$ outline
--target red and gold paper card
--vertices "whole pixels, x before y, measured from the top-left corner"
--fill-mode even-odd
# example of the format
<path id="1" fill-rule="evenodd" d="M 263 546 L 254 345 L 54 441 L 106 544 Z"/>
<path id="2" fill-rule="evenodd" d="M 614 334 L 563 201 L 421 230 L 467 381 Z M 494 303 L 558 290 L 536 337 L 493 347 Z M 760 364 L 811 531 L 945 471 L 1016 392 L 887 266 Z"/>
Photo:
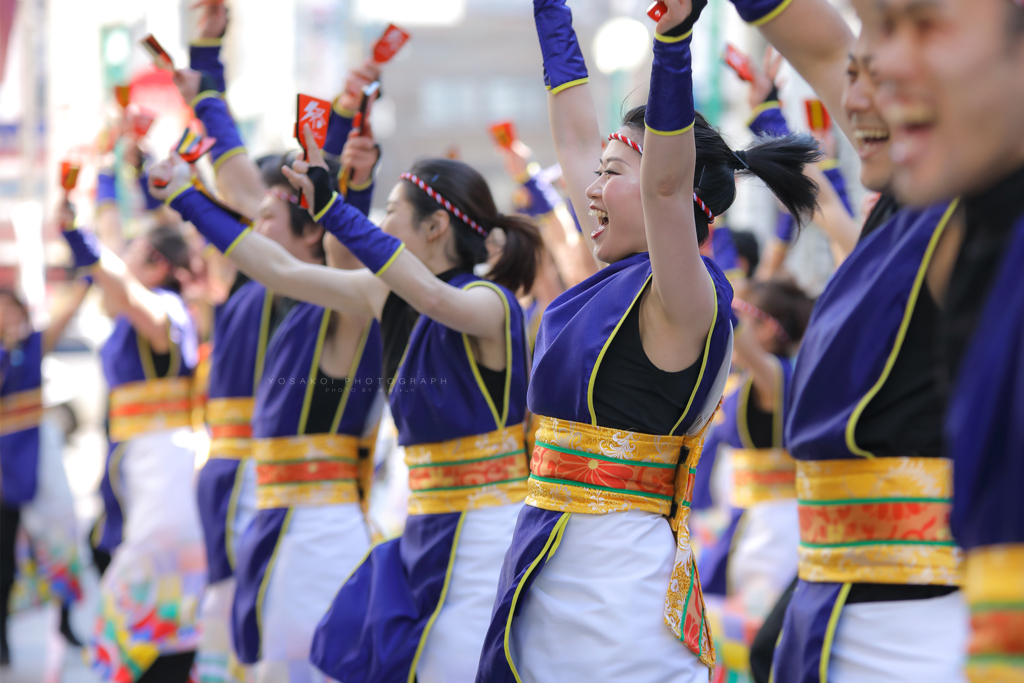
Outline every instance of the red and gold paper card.
<path id="1" fill-rule="evenodd" d="M 392 59 L 401 48 L 410 38 L 410 34 L 397 26 L 393 24 L 389 25 L 382 35 L 374 45 L 372 52 L 373 60 L 379 64 L 385 63 Z"/>
<path id="2" fill-rule="evenodd" d="M 191 124 L 186 129 L 176 148 L 177 152 L 182 159 L 189 163 L 194 163 L 213 147 L 217 138 L 210 137 L 206 137 L 197 126 Z"/>
<path id="3" fill-rule="evenodd" d="M 138 139 L 145 137 L 154 122 L 157 115 L 154 111 L 136 104 L 131 104 L 126 111 L 126 118 L 129 129 L 134 136 Z"/>
<path id="4" fill-rule="evenodd" d="M 823 103 L 819 100 L 806 100 L 805 103 L 808 125 L 811 130 L 815 132 L 824 132 L 829 130 L 831 126 L 831 122 L 830 117 Z"/>
<path id="5" fill-rule="evenodd" d="M 155 65 L 159 68 L 174 72 L 174 67 L 173 60 L 151 33 L 147 35 L 140 41 L 144 48 L 149 52 L 153 59 Z"/>
<path id="6" fill-rule="evenodd" d="M 130 102 L 131 90 L 129 85 L 116 85 L 114 88 L 115 99 L 122 108 L 127 108 Z"/>
<path id="7" fill-rule="evenodd" d="M 308 151 L 305 147 L 303 133 L 304 127 L 308 125 L 312 132 L 318 148 L 322 148 L 326 140 L 328 126 L 332 102 L 300 93 L 297 98 L 296 137 L 308 157 Z"/>
<path id="8" fill-rule="evenodd" d="M 489 130 L 497 144 L 504 149 L 512 149 L 513 143 L 517 140 L 517 136 L 514 125 L 512 121 L 503 121 L 490 126 Z"/>
<path id="9" fill-rule="evenodd" d="M 61 174 L 61 184 L 65 192 L 69 192 L 75 188 L 77 181 L 80 168 L 78 163 L 67 160 L 61 162 L 60 172 Z"/>
<path id="10" fill-rule="evenodd" d="M 725 60 L 726 64 L 732 68 L 740 79 L 747 82 L 752 82 L 754 78 L 749 57 L 731 44 L 726 45 Z"/>

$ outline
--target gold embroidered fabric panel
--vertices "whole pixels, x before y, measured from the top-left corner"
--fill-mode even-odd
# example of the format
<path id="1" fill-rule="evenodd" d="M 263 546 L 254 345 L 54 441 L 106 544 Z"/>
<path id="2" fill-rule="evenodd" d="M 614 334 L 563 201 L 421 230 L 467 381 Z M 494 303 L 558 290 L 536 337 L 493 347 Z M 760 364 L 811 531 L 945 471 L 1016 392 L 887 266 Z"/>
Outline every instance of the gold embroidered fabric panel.
<path id="1" fill-rule="evenodd" d="M 748 508 L 759 503 L 772 501 L 791 500 L 796 498 L 795 480 L 796 474 L 796 461 L 783 449 L 733 449 L 731 459 L 733 471 L 733 505 L 740 508 Z"/>
<path id="2" fill-rule="evenodd" d="M 710 421 L 694 436 L 660 436 L 610 429 L 540 415 L 531 466 L 527 504 L 547 510 L 593 514 L 605 514 L 633 510 L 641 510 L 668 516 L 677 544 L 673 569 L 665 600 L 664 618 L 667 628 L 713 671 L 715 654 L 695 561 L 689 541 L 688 520 L 697 464 Z"/>
<path id="3" fill-rule="evenodd" d="M 800 525 L 799 577 L 807 581 L 845 583 L 850 582 L 955 585 L 959 583 L 961 553 L 954 543 L 949 527 L 952 489 L 952 462 L 945 458 L 887 457 L 886 458 L 798 461 L 796 484 Z"/>
<path id="4" fill-rule="evenodd" d="M 257 472 L 257 508 L 262 509 L 303 506 L 319 506 L 359 502 L 360 498 L 357 482 L 359 474 L 358 455 L 359 439 L 353 436 L 336 434 L 316 434 L 299 436 L 253 439 L 253 449 Z"/>
<path id="5" fill-rule="evenodd" d="M 43 413 L 42 396 L 41 387 L 13 393 L 0 399 L 0 435 L 6 435 L 36 427 L 38 427 Z"/>
<path id="6" fill-rule="evenodd" d="M 110 395 L 110 439 L 115 442 L 121 442 L 145 434 L 168 429 L 191 427 L 191 377 L 177 377 L 141 381 L 124 384 L 114 388 Z"/>
<path id="7" fill-rule="evenodd" d="M 521 501 L 526 497 L 527 464 L 525 450 L 525 436 L 523 424 L 517 424 L 508 428 L 448 441 L 406 447 L 406 462 L 409 468 L 410 497 L 409 502 L 409 514 L 436 514 L 463 511 L 505 505 Z"/>
<path id="8" fill-rule="evenodd" d="M 237 459 L 245 458 L 252 455 L 251 429 L 251 420 L 255 398 L 249 397 L 209 399 L 206 406 L 206 420 L 210 430 L 211 441 L 210 458 Z"/>
<path id="9" fill-rule="evenodd" d="M 971 610 L 971 623 L 972 629 L 967 670 L 968 677 L 972 683 L 996 681 L 1024 681 L 1024 544 L 1002 544 L 975 548 L 965 554 L 965 595 Z"/>

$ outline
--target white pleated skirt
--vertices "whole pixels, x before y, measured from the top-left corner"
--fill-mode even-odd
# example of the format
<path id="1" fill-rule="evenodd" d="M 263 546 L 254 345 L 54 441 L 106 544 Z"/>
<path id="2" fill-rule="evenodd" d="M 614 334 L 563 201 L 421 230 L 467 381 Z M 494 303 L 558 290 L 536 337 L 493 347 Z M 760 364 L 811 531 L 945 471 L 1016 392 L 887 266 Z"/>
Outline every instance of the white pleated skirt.
<path id="1" fill-rule="evenodd" d="M 639 511 L 631 511 L 597 515 L 574 513 L 569 520 L 555 555 L 548 560 L 521 604 L 521 612 L 511 621 L 510 650 L 522 683 L 552 683 L 568 681 L 600 681 L 607 683 L 708 683 L 709 669 L 670 631 L 663 618 L 665 600 L 677 545 L 665 516 Z"/>

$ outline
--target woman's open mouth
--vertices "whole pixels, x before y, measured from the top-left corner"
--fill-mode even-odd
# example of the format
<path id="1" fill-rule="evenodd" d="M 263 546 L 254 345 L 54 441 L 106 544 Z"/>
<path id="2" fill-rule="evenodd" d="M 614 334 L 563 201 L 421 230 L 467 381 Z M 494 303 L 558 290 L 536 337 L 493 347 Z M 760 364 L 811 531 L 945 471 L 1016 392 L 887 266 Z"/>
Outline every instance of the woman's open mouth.
<path id="1" fill-rule="evenodd" d="M 608 217 L 608 213 L 595 207 L 591 206 L 588 215 L 598 218 L 599 228 L 591 233 L 591 238 L 594 239 L 599 235 L 604 232 L 608 225 L 609 220 Z"/>

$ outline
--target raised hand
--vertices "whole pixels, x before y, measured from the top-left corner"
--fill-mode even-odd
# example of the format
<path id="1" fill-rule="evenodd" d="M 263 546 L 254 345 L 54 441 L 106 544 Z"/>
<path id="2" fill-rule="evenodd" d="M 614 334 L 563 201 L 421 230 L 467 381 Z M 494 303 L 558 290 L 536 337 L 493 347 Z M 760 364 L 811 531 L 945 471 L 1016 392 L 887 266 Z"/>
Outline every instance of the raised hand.
<path id="1" fill-rule="evenodd" d="M 361 136 L 354 128 L 349 134 L 348 139 L 342 151 L 341 160 L 342 167 L 350 170 L 350 186 L 363 187 L 370 179 L 373 169 L 380 157 L 380 149 L 373 138 L 369 122 L 363 122 Z"/>
<path id="2" fill-rule="evenodd" d="M 228 11 L 224 2 L 216 1 L 209 1 L 204 3 L 204 14 L 200 21 L 200 36 L 204 39 L 220 38 L 224 36 L 228 22 Z"/>
<path id="3" fill-rule="evenodd" d="M 380 65 L 368 58 L 359 67 L 348 72 L 342 93 L 339 97 L 339 104 L 341 108 L 354 112 L 358 110 L 361 100 L 363 88 L 373 82 L 379 79 L 381 71 Z"/>
<path id="4" fill-rule="evenodd" d="M 764 57 L 762 62 L 763 70 L 751 62 L 751 71 L 754 78 L 750 85 L 748 100 L 751 109 L 755 109 L 767 100 L 775 87 L 777 76 L 783 62 L 783 57 L 773 47 L 768 46 L 765 51 Z"/>
<path id="5" fill-rule="evenodd" d="M 315 216 L 316 196 L 313 182 L 309 176 L 310 167 L 317 167 L 328 171 L 328 166 L 324 160 L 321 151 L 317 146 L 312 130 L 307 123 L 303 128 L 304 145 L 308 153 L 308 160 L 303 153 L 293 164 L 291 168 L 284 166 L 281 170 L 294 188 L 302 192 L 310 209 L 311 214 Z M 321 192 L 325 192 L 327 188 L 321 188 Z"/>
<path id="6" fill-rule="evenodd" d="M 192 170 L 189 164 L 183 161 L 176 153 L 172 152 L 168 158 L 157 163 L 149 171 L 149 192 L 155 198 L 163 200 L 179 192 L 182 188 L 191 184 L 192 180 Z"/>
<path id="7" fill-rule="evenodd" d="M 664 34 L 683 23 L 691 14 L 693 10 L 693 4 L 692 0 L 663 0 L 666 7 L 666 10 L 657 24 L 656 31 L 659 34 Z"/>
<path id="8" fill-rule="evenodd" d="M 200 92 L 202 79 L 202 73 L 198 71 L 190 69 L 179 69 L 174 72 L 172 78 L 186 104 L 191 103 Z"/>

